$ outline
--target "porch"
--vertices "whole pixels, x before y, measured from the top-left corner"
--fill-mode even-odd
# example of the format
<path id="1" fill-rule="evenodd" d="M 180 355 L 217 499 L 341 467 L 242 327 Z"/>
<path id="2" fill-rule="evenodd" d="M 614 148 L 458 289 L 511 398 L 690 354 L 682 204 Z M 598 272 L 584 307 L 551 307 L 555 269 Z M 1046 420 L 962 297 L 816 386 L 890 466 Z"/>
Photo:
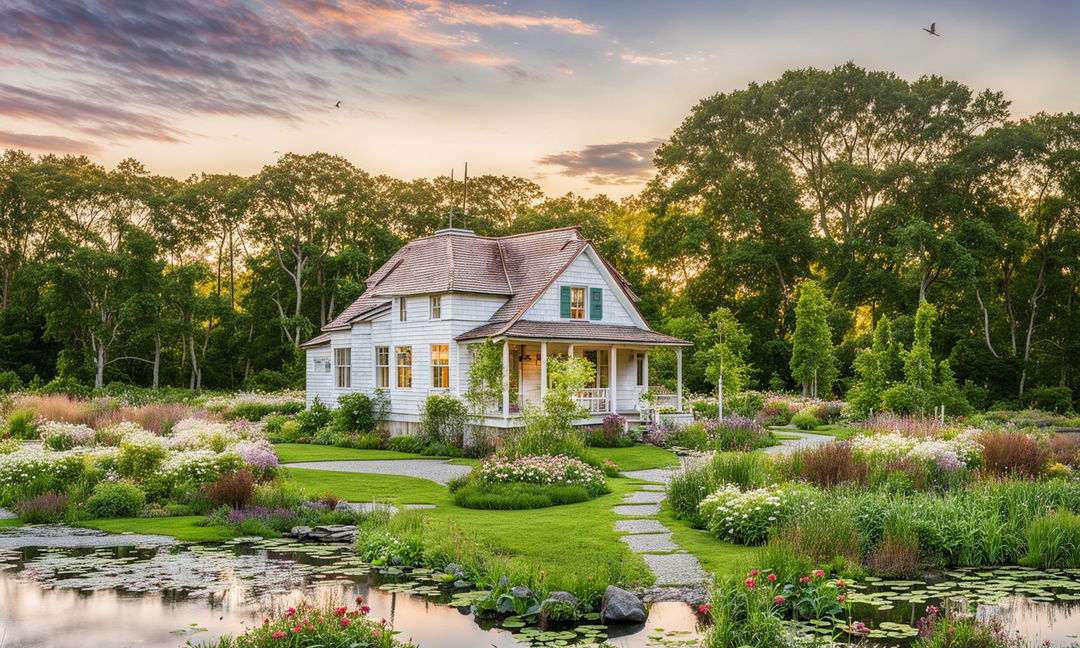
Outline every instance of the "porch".
<path id="1" fill-rule="evenodd" d="M 682 384 L 682 348 L 676 346 L 677 388 L 674 394 L 650 385 L 648 352 L 652 345 L 636 344 L 608 344 L 592 341 L 570 342 L 505 338 L 502 342 L 503 389 L 498 411 L 492 414 L 505 420 L 504 425 L 513 425 L 513 419 L 520 419 L 522 408 L 531 406 L 539 407 L 546 396 L 548 385 L 548 359 L 555 356 L 583 357 L 591 361 L 596 370 L 592 384 L 576 393 L 575 400 L 589 415 L 581 424 L 597 423 L 609 414 L 617 414 L 633 422 L 650 420 L 656 410 L 683 411 Z M 646 402 L 643 398 L 647 391 L 651 394 L 651 401 Z"/>

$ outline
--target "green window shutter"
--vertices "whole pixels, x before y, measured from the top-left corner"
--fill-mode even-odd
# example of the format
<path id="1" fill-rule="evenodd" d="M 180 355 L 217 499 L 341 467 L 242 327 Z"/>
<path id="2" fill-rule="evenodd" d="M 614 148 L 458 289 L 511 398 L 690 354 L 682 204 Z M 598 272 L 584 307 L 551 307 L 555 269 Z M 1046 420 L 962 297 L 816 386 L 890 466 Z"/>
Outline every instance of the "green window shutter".
<path id="1" fill-rule="evenodd" d="M 603 316 L 603 288 L 590 288 L 590 320 L 602 320 Z"/>
<path id="2" fill-rule="evenodd" d="M 560 295 L 560 317 L 568 319 L 571 317 L 571 286 L 561 286 Z"/>

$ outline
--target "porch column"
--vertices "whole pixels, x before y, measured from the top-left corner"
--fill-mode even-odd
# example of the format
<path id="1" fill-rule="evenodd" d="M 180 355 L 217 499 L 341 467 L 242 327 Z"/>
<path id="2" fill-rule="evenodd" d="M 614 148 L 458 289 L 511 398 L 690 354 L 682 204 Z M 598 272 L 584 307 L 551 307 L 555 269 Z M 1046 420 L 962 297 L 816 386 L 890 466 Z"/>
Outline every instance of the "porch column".
<path id="1" fill-rule="evenodd" d="M 543 404 L 547 391 L 547 341 L 541 341 L 540 346 L 540 396 L 541 404 Z"/>
<path id="2" fill-rule="evenodd" d="M 509 417 L 510 391 L 510 384 L 509 369 L 510 365 L 509 358 L 509 341 L 504 339 L 502 354 L 502 411 L 504 419 Z"/>
<path id="3" fill-rule="evenodd" d="M 610 349 L 609 368 L 609 410 L 612 414 L 617 412 L 617 391 L 616 387 L 617 369 L 617 347 L 613 344 Z"/>
<path id="4" fill-rule="evenodd" d="M 682 412 L 683 410 L 683 392 L 682 369 L 682 361 L 683 351 L 681 347 L 676 349 L 677 367 L 677 411 Z"/>
<path id="5" fill-rule="evenodd" d="M 574 351 L 575 345 L 572 343 L 568 345 L 568 349 L 567 353 L 568 357 L 574 357 Z"/>
<path id="6" fill-rule="evenodd" d="M 650 389 L 649 372 L 649 353 L 647 349 L 644 353 L 643 362 L 643 390 L 647 391 Z"/>

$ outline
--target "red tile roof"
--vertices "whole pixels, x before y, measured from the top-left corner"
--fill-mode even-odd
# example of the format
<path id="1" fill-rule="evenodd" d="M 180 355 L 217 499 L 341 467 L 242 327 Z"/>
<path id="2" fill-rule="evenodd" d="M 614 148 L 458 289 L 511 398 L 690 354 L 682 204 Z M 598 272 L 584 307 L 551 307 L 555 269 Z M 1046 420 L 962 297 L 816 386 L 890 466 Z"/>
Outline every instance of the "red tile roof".
<path id="1" fill-rule="evenodd" d="M 546 321 L 518 320 L 508 327 L 503 323 L 489 323 L 457 336 L 455 340 L 462 341 L 482 339 L 496 335 L 503 335 L 514 338 L 557 340 L 638 343 L 651 345 L 692 346 L 690 342 L 650 330 L 642 329 L 632 326 L 598 324 L 584 321 Z"/>

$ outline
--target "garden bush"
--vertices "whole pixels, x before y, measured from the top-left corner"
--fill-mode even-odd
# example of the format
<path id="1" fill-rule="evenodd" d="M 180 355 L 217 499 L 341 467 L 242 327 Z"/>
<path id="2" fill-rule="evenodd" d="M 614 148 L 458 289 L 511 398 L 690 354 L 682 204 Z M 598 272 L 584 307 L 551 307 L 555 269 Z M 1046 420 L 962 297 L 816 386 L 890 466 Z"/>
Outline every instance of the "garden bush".
<path id="1" fill-rule="evenodd" d="M 1025 406 L 1063 414 L 1073 411 L 1073 404 L 1072 391 L 1066 386 L 1041 386 L 1030 388 L 1024 392 L 1024 400 Z"/>
<path id="2" fill-rule="evenodd" d="M 387 449 L 399 452 L 417 454 L 421 453 L 426 446 L 425 441 L 417 436 L 413 435 L 400 435 L 389 438 L 386 443 Z"/>
<path id="3" fill-rule="evenodd" d="M 354 606 L 316 606 L 309 603 L 302 603 L 296 608 L 289 608 L 274 615 L 265 622 L 249 629 L 236 637 L 226 636 L 215 641 L 199 644 L 200 648 L 261 648 L 267 646 L 280 646 L 284 648 L 294 648 L 318 646 L 322 648 L 404 648 L 405 644 L 395 639 L 395 633 L 385 620 L 377 622 L 367 618 L 370 608 L 362 603 L 362 599 L 358 596 Z"/>
<path id="4" fill-rule="evenodd" d="M 35 496 L 28 496 L 20 499 L 16 502 L 15 509 L 21 521 L 30 524 L 37 524 L 54 523 L 63 521 L 67 515 L 68 509 L 68 496 L 58 493 L 45 493 Z"/>
<path id="5" fill-rule="evenodd" d="M 372 399 L 362 391 L 338 396 L 338 406 L 332 413 L 332 421 L 331 425 L 334 430 L 343 434 L 369 435 L 376 430 L 376 421 L 374 416 Z"/>
<path id="6" fill-rule="evenodd" d="M 69 450 L 77 446 L 89 445 L 95 441 L 95 432 L 89 426 L 47 421 L 38 426 L 38 433 L 43 443 L 51 449 L 59 451 Z"/>
<path id="7" fill-rule="evenodd" d="M 287 389 L 292 386 L 289 378 L 284 374 L 278 371 L 265 368 L 248 377 L 244 384 L 244 388 L 259 391 L 275 391 Z"/>
<path id="8" fill-rule="evenodd" d="M 254 487 L 255 481 L 251 472 L 246 470 L 239 470 L 219 476 L 217 480 L 207 486 L 206 491 L 214 506 L 228 506 L 234 509 L 240 509 L 250 506 L 254 497 Z"/>
<path id="9" fill-rule="evenodd" d="M 813 505 L 813 494 L 810 489 L 793 484 L 775 485 L 744 491 L 732 484 L 724 484 L 704 499 L 699 506 L 700 513 L 706 521 L 710 533 L 722 540 L 749 545 L 761 544 L 768 538 L 770 531 L 801 510 Z"/>
<path id="10" fill-rule="evenodd" d="M 705 638 L 705 647 L 710 648 L 786 648 L 793 647 L 797 644 L 780 610 L 780 605 L 775 598 L 779 593 L 772 588 L 765 586 L 750 585 L 751 580 L 741 581 L 736 578 L 728 577 L 721 580 L 714 591 L 709 607 L 702 606 L 700 610 L 709 614 L 712 622 Z"/>
<path id="11" fill-rule="evenodd" d="M 120 452 L 117 464 L 117 471 L 120 476 L 138 480 L 146 478 L 156 473 L 160 469 L 168 454 L 162 443 L 156 438 L 143 435 L 134 435 L 125 437 L 120 446 Z"/>
<path id="12" fill-rule="evenodd" d="M 545 485 L 570 485 L 582 488 L 592 497 L 610 492 L 602 472 L 578 459 L 561 455 L 526 455 L 513 460 L 502 457 L 493 457 L 486 460 L 473 472 L 472 477 L 477 482 L 491 484 L 510 484 L 515 483 Z"/>
<path id="13" fill-rule="evenodd" d="M 637 441 L 631 434 L 627 427 L 625 418 L 617 414 L 610 414 L 605 416 L 600 426 L 590 429 L 586 436 L 586 444 L 593 447 L 605 447 L 609 448 L 633 446 Z"/>
<path id="14" fill-rule="evenodd" d="M 714 454 L 708 462 L 689 467 L 672 475 L 667 488 L 667 498 L 677 518 L 685 520 L 692 526 L 699 528 L 706 528 L 706 520 L 699 511 L 700 502 L 721 484 L 733 484 L 745 489 L 755 488 L 765 486 L 770 480 L 773 464 L 769 457 L 760 453 L 724 452 Z"/>
<path id="15" fill-rule="evenodd" d="M 752 418 L 764 407 L 765 397 L 761 392 L 747 390 L 727 398 L 725 402 L 725 408 L 738 415 L 743 417 Z"/>
<path id="16" fill-rule="evenodd" d="M 0 373 L 0 394 L 7 394 L 16 392 L 22 389 L 24 385 L 21 379 L 17 373 L 13 371 L 4 371 Z"/>
<path id="17" fill-rule="evenodd" d="M 312 436 L 321 430 L 329 426 L 333 418 L 333 412 L 320 401 L 316 396 L 310 407 L 300 412 L 296 416 L 296 420 L 300 425 L 303 432 L 304 436 Z"/>
<path id="18" fill-rule="evenodd" d="M 107 518 L 134 517 L 139 515 L 146 503 L 146 493 L 136 485 L 122 482 L 103 482 L 94 487 L 93 493 L 86 502 L 85 507 L 88 514 L 95 518 Z"/>
<path id="19" fill-rule="evenodd" d="M 776 399 L 767 399 L 756 417 L 760 424 L 766 427 L 779 426 L 784 426 L 791 422 L 792 416 L 795 414 L 794 409 L 788 401 Z"/>
<path id="20" fill-rule="evenodd" d="M 798 428 L 804 430 L 813 430 L 823 422 L 808 408 L 800 411 L 792 417 L 791 422 Z"/>
<path id="21" fill-rule="evenodd" d="M 822 445 L 816 448 L 795 452 L 788 458 L 788 465 L 791 478 L 809 482 L 820 487 L 830 487 L 847 483 L 865 484 L 869 474 L 869 466 L 864 460 L 854 457 L 850 444 L 845 442 L 836 442 Z"/>
<path id="22" fill-rule="evenodd" d="M 28 407 L 20 407 L 12 410 L 8 415 L 6 421 L 6 430 L 3 430 L 4 433 L 16 439 L 21 439 L 25 440 L 38 438 L 38 426 L 35 420 L 35 413 L 33 409 Z"/>
<path id="23" fill-rule="evenodd" d="M 465 432 L 469 421 L 469 414 L 467 406 L 461 401 L 448 394 L 437 394 L 428 397 L 423 406 L 420 413 L 420 436 L 424 438 L 430 443 L 441 443 L 460 448 L 464 445 Z"/>
<path id="24" fill-rule="evenodd" d="M 472 480 L 454 490 L 454 501 L 456 505 L 466 508 L 477 509 L 509 510 L 534 509 L 586 501 L 592 497 L 589 491 L 580 486 L 555 484 L 545 485 L 526 483 L 488 483 Z"/>
<path id="25" fill-rule="evenodd" d="M 983 449 L 983 461 L 988 473 L 998 477 L 1012 477 L 1024 479 L 1035 479 L 1041 475 L 1050 455 L 1049 449 L 1043 446 L 1034 435 L 1016 432 L 986 432 L 980 439 Z"/>

